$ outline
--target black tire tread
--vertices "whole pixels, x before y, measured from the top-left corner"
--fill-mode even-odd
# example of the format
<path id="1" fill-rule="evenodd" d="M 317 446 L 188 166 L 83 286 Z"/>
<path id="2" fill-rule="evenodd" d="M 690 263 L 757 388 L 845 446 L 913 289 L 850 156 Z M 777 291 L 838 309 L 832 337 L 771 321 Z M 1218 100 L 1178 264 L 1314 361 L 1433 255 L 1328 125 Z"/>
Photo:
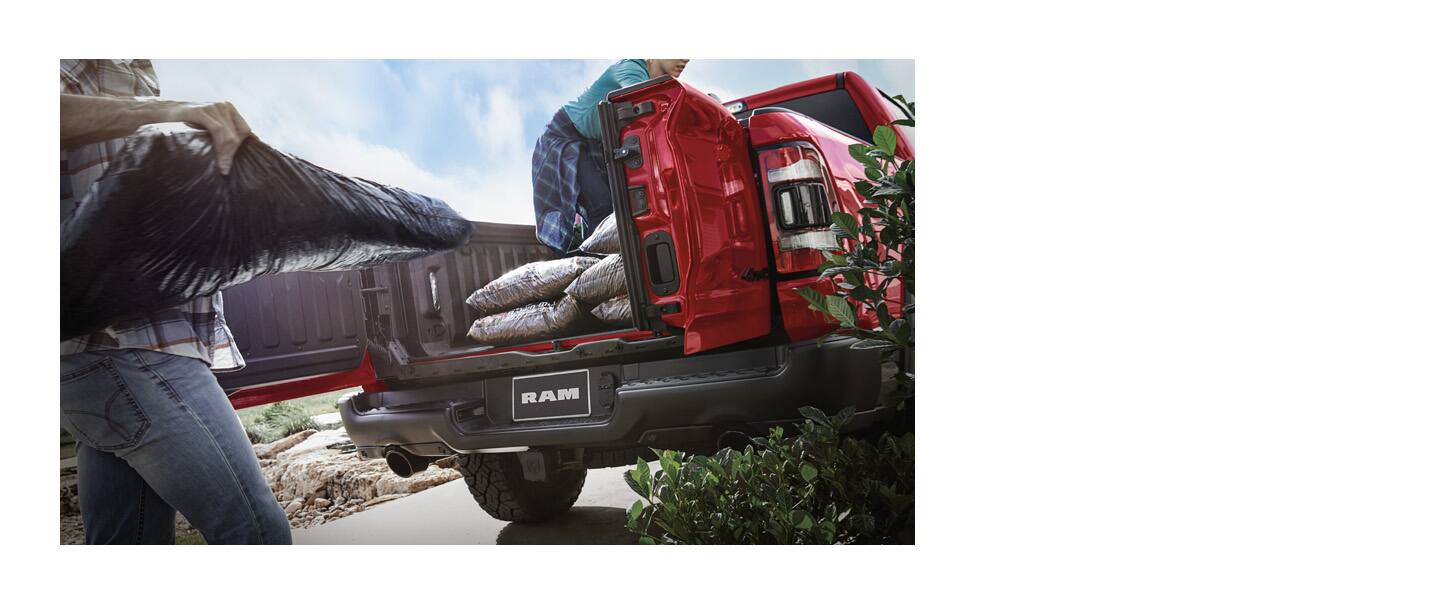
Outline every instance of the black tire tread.
<path id="1" fill-rule="evenodd" d="M 525 480 L 517 455 L 508 454 L 461 454 L 456 465 L 476 503 L 491 516 L 499 520 L 522 523 L 543 522 L 558 516 L 569 510 L 577 500 L 585 481 L 586 473 L 583 469 L 560 469 L 553 472 L 547 482 L 533 482 Z"/>

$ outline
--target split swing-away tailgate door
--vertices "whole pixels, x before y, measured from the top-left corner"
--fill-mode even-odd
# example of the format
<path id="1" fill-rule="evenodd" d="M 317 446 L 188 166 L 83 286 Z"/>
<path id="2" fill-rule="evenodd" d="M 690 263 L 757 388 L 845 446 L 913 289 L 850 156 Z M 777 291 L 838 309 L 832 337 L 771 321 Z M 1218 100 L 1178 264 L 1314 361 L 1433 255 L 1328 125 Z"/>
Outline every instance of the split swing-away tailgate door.
<path id="1" fill-rule="evenodd" d="M 638 328 L 683 331 L 686 355 L 765 335 L 770 331 L 771 295 L 766 242 L 746 131 L 717 100 L 666 75 L 615 92 L 599 106 L 605 149 L 609 156 L 609 177 L 626 263 L 631 269 L 628 281 Z"/>

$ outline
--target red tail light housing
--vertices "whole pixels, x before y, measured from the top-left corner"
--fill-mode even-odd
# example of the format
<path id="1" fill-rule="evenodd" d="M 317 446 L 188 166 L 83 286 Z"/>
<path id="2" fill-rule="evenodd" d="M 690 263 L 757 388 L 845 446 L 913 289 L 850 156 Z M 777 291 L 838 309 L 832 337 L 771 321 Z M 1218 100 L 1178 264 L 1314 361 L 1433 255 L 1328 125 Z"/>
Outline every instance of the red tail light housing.
<path id="1" fill-rule="evenodd" d="M 819 151 L 809 144 L 799 143 L 765 150 L 760 153 L 761 169 L 777 252 L 777 268 L 782 274 L 816 269 L 822 259 L 819 250 L 834 249 L 838 246 L 831 230 L 832 214 L 839 209 L 826 164 Z"/>

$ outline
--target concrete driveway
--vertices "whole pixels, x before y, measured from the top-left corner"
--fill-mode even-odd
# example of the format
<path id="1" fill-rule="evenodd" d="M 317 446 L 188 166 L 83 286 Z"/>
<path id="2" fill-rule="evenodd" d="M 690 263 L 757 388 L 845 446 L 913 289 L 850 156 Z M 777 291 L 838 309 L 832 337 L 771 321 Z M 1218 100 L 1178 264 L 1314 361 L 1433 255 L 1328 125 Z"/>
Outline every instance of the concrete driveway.
<path id="1" fill-rule="evenodd" d="M 315 527 L 293 531 L 294 544 L 636 544 L 638 538 L 625 530 L 626 510 L 639 498 L 623 480 L 624 467 L 590 470 L 578 501 L 566 515 L 545 524 L 515 524 L 496 520 L 479 508 L 470 495 L 463 478 Z"/>

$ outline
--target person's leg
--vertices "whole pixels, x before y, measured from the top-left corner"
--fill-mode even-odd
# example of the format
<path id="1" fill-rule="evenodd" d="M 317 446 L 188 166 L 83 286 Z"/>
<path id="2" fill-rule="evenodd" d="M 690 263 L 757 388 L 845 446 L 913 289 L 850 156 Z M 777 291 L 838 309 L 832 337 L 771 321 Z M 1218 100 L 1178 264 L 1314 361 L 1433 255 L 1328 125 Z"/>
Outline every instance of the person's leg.
<path id="1" fill-rule="evenodd" d="M 613 202 L 605 170 L 607 166 L 601 143 L 592 140 L 582 151 L 577 168 L 577 182 L 579 190 L 579 209 L 584 218 L 584 229 L 583 236 L 588 238 L 603 220 L 613 214 Z"/>
<path id="2" fill-rule="evenodd" d="M 87 544 L 173 544 L 175 540 L 175 510 L 157 495 L 126 462 L 109 453 L 96 450 L 77 439 L 78 496 Z"/>
<path id="3" fill-rule="evenodd" d="M 144 435 L 151 425 L 133 397 L 112 374 L 108 356 L 103 353 L 87 353 L 62 357 L 62 424 L 77 442 L 78 498 L 87 544 L 169 544 L 174 542 L 175 511 L 156 494 L 132 467 L 109 451 L 134 444 Z"/>
<path id="4" fill-rule="evenodd" d="M 165 501 L 185 516 L 210 544 L 265 543 L 291 543 L 288 521 L 266 482 L 242 426 L 224 393 L 204 363 L 195 359 L 141 350 L 98 352 L 103 357 L 78 378 L 72 379 L 73 390 L 83 381 L 113 383 L 118 395 L 111 399 L 126 402 L 136 411 L 127 418 L 126 405 L 70 396 L 63 381 L 62 404 L 66 419 L 81 432 L 125 433 L 128 429 L 111 429 L 119 417 L 145 425 L 136 434 L 97 446 L 98 451 L 109 452 L 125 461 Z"/>

